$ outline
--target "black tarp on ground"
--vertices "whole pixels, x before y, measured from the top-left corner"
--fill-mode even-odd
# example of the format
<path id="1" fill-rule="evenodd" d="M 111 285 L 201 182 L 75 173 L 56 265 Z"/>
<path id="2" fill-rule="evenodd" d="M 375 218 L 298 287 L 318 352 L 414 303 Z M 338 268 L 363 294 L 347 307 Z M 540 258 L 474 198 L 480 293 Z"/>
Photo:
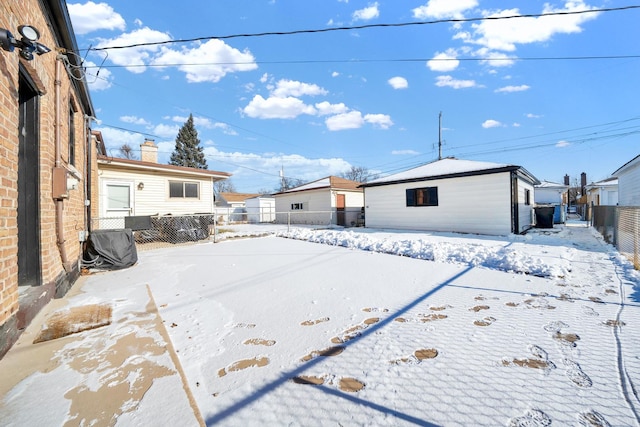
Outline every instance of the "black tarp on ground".
<path id="1" fill-rule="evenodd" d="M 89 236 L 84 256 L 83 263 L 86 267 L 93 268 L 113 270 L 126 268 L 135 264 L 138 259 L 133 233 L 130 229 L 118 229 L 116 230 L 94 230 Z"/>

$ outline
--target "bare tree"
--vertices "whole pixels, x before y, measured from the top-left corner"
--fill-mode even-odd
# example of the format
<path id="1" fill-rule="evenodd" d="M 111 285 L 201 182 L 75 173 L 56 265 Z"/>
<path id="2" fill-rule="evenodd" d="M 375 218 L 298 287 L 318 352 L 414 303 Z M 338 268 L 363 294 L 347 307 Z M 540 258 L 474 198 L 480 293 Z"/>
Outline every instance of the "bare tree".
<path id="1" fill-rule="evenodd" d="M 377 179 L 380 175 L 371 173 L 367 168 L 358 166 L 351 166 L 350 170 L 340 175 L 343 178 L 362 183 L 365 183 L 372 180 Z"/>
<path id="2" fill-rule="evenodd" d="M 237 192 L 233 183 L 230 179 L 225 179 L 227 180 L 222 180 L 214 182 L 214 192 L 217 194 L 224 192 L 232 193 Z"/>
<path id="3" fill-rule="evenodd" d="M 119 149 L 120 157 L 127 159 L 136 160 L 137 160 L 137 157 L 134 151 L 130 145 L 126 143 L 124 143 Z"/>
<path id="4" fill-rule="evenodd" d="M 300 179 L 287 177 L 281 177 L 281 182 L 279 188 L 276 189 L 277 192 L 281 192 L 301 185 L 304 184 L 304 181 Z"/>

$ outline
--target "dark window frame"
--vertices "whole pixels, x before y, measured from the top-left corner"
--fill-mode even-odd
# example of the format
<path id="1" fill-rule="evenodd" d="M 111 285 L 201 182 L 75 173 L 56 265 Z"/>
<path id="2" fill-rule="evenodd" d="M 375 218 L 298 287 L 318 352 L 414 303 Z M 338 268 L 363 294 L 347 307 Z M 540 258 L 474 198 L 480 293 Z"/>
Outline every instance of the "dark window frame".
<path id="1" fill-rule="evenodd" d="M 524 193 L 525 199 L 525 205 L 531 205 L 531 196 L 530 191 L 529 189 L 525 189 L 525 195 Z"/>
<path id="2" fill-rule="evenodd" d="M 200 199 L 200 183 L 196 181 L 183 181 L 169 180 L 169 199 Z"/>
<path id="3" fill-rule="evenodd" d="M 75 131 L 75 111 L 74 107 L 71 102 L 69 106 L 68 133 L 68 164 L 75 166 L 76 162 L 75 160 L 76 154 Z"/>
<path id="4" fill-rule="evenodd" d="M 434 187 L 424 187 L 418 188 L 406 189 L 406 207 L 418 207 L 437 206 L 439 205 L 438 196 L 438 187 L 436 186 Z"/>

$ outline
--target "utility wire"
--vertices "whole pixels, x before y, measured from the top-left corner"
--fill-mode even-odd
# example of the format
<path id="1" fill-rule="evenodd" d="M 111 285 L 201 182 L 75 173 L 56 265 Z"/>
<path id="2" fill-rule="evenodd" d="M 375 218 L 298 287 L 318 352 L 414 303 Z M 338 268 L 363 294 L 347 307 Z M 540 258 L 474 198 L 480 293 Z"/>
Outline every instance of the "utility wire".
<path id="1" fill-rule="evenodd" d="M 598 13 L 638 9 L 640 5 L 631 5 L 614 8 L 606 8 L 575 11 L 553 12 L 534 14 L 521 14 L 505 16 L 496 16 L 469 18 L 449 19 L 444 19 L 429 21 L 425 21 L 383 24 L 369 24 L 357 26 L 347 26 L 328 28 L 272 32 L 248 33 L 214 36 L 208 36 L 185 39 L 169 40 L 154 42 L 138 43 L 126 45 L 90 48 L 87 50 L 100 51 L 114 49 L 124 49 L 136 47 L 164 45 L 165 44 L 184 43 L 210 40 L 215 39 L 223 40 L 227 39 L 270 36 L 281 36 L 302 34 L 323 33 L 341 31 L 346 31 L 376 28 L 405 27 L 446 23 L 462 23 L 510 19 L 525 18 L 536 18 L 552 16 L 561 16 L 594 13 Z"/>
<path id="2" fill-rule="evenodd" d="M 402 62 L 437 62 L 458 61 L 462 62 L 499 61 L 545 61 L 568 60 L 593 60 L 626 59 L 635 59 L 640 58 L 640 55 L 606 55 L 602 56 L 577 56 L 573 57 L 569 56 L 557 57 L 496 57 L 487 58 L 483 57 L 477 58 L 428 58 L 372 59 L 322 60 L 293 60 L 271 61 L 253 61 L 231 62 L 183 63 L 147 64 L 111 65 L 100 65 L 86 66 L 83 68 L 127 68 L 156 67 L 160 68 L 165 67 L 187 66 L 240 65 L 263 64 L 263 65 L 282 64 L 307 64 L 330 63 L 361 63 Z"/>

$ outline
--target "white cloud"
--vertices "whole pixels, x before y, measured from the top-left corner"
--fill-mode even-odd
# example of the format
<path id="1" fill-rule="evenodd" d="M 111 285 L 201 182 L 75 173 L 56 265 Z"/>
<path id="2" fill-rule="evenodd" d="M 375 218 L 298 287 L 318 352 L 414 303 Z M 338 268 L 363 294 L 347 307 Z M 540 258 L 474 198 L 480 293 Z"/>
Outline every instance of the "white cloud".
<path id="1" fill-rule="evenodd" d="M 122 116 L 121 115 L 120 120 L 126 123 L 134 124 L 139 125 L 149 125 L 149 121 L 148 123 L 145 119 L 135 116 Z"/>
<path id="2" fill-rule="evenodd" d="M 563 140 L 561 140 L 554 145 L 559 148 L 563 148 L 568 146 L 571 145 L 570 142 Z"/>
<path id="3" fill-rule="evenodd" d="M 217 82 L 229 73 L 256 70 L 257 66 L 254 56 L 247 50 L 242 52 L 217 39 L 212 39 L 191 49 L 185 47 L 178 51 L 162 46 L 160 54 L 151 61 L 154 65 L 170 65 L 181 64 L 178 68 L 186 74 L 187 81 L 196 83 L 201 82 Z"/>
<path id="4" fill-rule="evenodd" d="M 99 127 L 94 129 L 101 132 L 107 151 L 108 156 L 119 156 L 119 149 L 122 145 L 127 144 L 134 149 L 136 149 L 145 141 L 145 137 L 139 133 L 135 133 L 109 127 L 100 128 Z"/>
<path id="5" fill-rule="evenodd" d="M 414 18 L 420 19 L 433 18 L 439 19 L 448 18 L 460 19 L 464 17 L 463 12 L 464 12 L 477 6 L 478 2 L 477 0 L 429 0 L 426 5 L 421 6 L 412 10 Z"/>
<path id="6" fill-rule="evenodd" d="M 303 182 L 309 182 L 327 175 L 338 175 L 351 169 L 351 164 L 340 158 L 316 158 L 310 159 L 297 154 L 269 153 L 253 153 L 227 152 L 221 151 L 214 146 L 206 146 L 204 151 L 209 163 L 213 163 L 217 159 L 223 160 L 226 165 L 230 163 L 241 166 L 232 171 L 234 181 L 241 180 L 259 182 L 265 182 L 265 175 L 254 172 L 261 171 L 273 174 L 272 180 L 274 189 L 279 183 L 278 173 L 283 168 L 285 176 L 303 180 Z"/>
<path id="7" fill-rule="evenodd" d="M 419 155 L 420 153 L 414 150 L 408 149 L 404 149 L 406 150 L 394 150 L 390 153 L 393 155 Z"/>
<path id="8" fill-rule="evenodd" d="M 381 114 L 366 114 L 364 117 L 364 121 L 382 129 L 387 129 L 392 126 L 393 126 L 393 122 L 389 115 Z"/>
<path id="9" fill-rule="evenodd" d="M 443 76 L 436 76 L 436 86 L 441 87 L 450 87 L 456 89 L 475 87 L 478 85 L 474 80 L 457 80 L 452 77 L 448 75 Z"/>
<path id="10" fill-rule="evenodd" d="M 545 42 L 549 40 L 556 34 L 568 34 L 582 32 L 581 24 L 596 18 L 597 13 L 580 14 L 555 16 L 529 17 L 513 19 L 486 20 L 472 25 L 473 35 L 466 41 L 495 50 L 511 52 L 516 50 L 516 45 Z M 546 2 L 541 13 L 572 12 L 595 9 L 588 5 L 582 0 L 568 0 L 563 8 L 554 8 Z M 485 13 L 486 17 L 503 17 L 521 14 L 518 8 L 514 8 L 492 13 Z"/>
<path id="11" fill-rule="evenodd" d="M 527 85 L 521 85 L 517 86 L 506 86 L 495 90 L 495 92 L 500 93 L 504 92 L 508 93 L 515 92 L 520 92 L 525 91 L 530 89 L 531 88 Z"/>
<path id="12" fill-rule="evenodd" d="M 477 58 L 478 57 L 483 59 L 479 62 L 482 64 L 487 64 L 493 67 L 505 67 L 513 65 L 515 62 L 515 60 L 501 52 L 496 52 L 483 47 L 477 50 L 474 54 Z M 507 80 L 511 78 L 510 76 L 504 76 Z"/>
<path id="13" fill-rule="evenodd" d="M 154 127 L 152 133 L 161 137 L 166 138 L 171 138 L 175 139 L 178 133 L 181 126 L 177 125 L 173 125 L 159 124 Z"/>
<path id="14" fill-rule="evenodd" d="M 344 113 L 329 117 L 325 121 L 327 128 L 331 131 L 336 131 L 350 129 L 355 129 L 359 128 L 363 126 L 365 122 L 364 118 L 362 116 L 361 112 L 357 111 L 349 111 L 351 112 Z"/>
<path id="15" fill-rule="evenodd" d="M 252 118 L 269 119 L 292 119 L 302 114 L 308 114 L 312 115 L 316 114 L 315 108 L 305 104 L 299 99 L 292 97 L 281 98 L 277 97 L 272 97 L 265 99 L 260 95 L 255 95 L 248 105 L 242 111 L 248 116 Z"/>
<path id="16" fill-rule="evenodd" d="M 514 122 L 512 125 L 512 126 L 517 128 L 521 126 L 521 124 L 517 122 Z"/>
<path id="17" fill-rule="evenodd" d="M 96 3 L 89 1 L 84 4 L 76 3 L 74 4 L 68 3 L 67 6 L 75 34 L 86 34 L 93 31 L 104 30 L 118 30 L 123 31 L 126 27 L 125 21 L 120 14 L 116 13 L 112 7 L 106 3 Z"/>
<path id="18" fill-rule="evenodd" d="M 297 97 L 307 95 L 311 96 L 322 95 L 326 95 L 327 91 L 315 84 L 312 84 L 289 80 L 282 79 L 276 83 L 276 87 L 272 90 L 271 95 L 277 97 L 284 98 L 290 96 Z"/>
<path id="19" fill-rule="evenodd" d="M 327 101 L 323 101 L 315 104 L 315 107 L 319 116 L 332 115 L 341 114 L 347 112 L 349 109 L 344 103 L 332 104 Z"/>
<path id="20" fill-rule="evenodd" d="M 341 74 L 340 73 L 335 71 L 333 72 L 332 72 L 331 76 L 333 77 L 337 77 Z"/>
<path id="21" fill-rule="evenodd" d="M 482 123 L 482 127 L 486 129 L 491 128 L 497 127 L 501 127 L 505 126 L 500 122 L 492 119 L 489 119 Z"/>
<path id="22" fill-rule="evenodd" d="M 91 91 L 100 91 L 108 89 L 112 86 L 112 74 L 110 70 L 106 68 L 100 68 L 96 67 L 96 64 L 91 61 L 87 60 L 84 64 L 86 68 L 86 79 L 89 87 Z"/>
<path id="23" fill-rule="evenodd" d="M 542 115 L 538 115 L 531 113 L 527 113 L 526 116 L 527 118 L 531 118 L 535 119 L 543 117 Z"/>
<path id="24" fill-rule="evenodd" d="M 396 76 L 397 77 L 393 77 L 388 80 L 388 84 L 391 86 L 395 89 L 404 89 L 408 88 L 408 82 L 404 77 Z"/>
<path id="25" fill-rule="evenodd" d="M 354 21 L 364 20 L 363 21 L 374 19 L 378 17 L 379 15 L 378 3 L 376 2 L 363 9 L 356 10 L 353 14 L 352 17 Z"/>
<path id="26" fill-rule="evenodd" d="M 435 55 L 432 60 L 427 61 L 427 66 L 430 70 L 438 72 L 447 72 L 455 70 L 459 66 L 460 62 L 457 58 L 457 50 L 450 48 L 444 52 L 440 52 Z"/>
<path id="27" fill-rule="evenodd" d="M 143 73 L 146 69 L 145 65 L 152 59 L 152 55 L 160 49 L 156 44 L 152 46 L 141 46 L 125 49 L 112 49 L 108 51 L 109 53 L 108 59 L 113 63 L 117 65 L 126 66 L 128 70 L 134 73 Z M 110 39 L 103 39 L 98 43 L 96 47 L 101 48 L 112 46 L 119 46 L 143 43 L 167 41 L 171 39 L 168 34 L 145 27 L 128 33 L 124 33 L 118 37 Z"/>

